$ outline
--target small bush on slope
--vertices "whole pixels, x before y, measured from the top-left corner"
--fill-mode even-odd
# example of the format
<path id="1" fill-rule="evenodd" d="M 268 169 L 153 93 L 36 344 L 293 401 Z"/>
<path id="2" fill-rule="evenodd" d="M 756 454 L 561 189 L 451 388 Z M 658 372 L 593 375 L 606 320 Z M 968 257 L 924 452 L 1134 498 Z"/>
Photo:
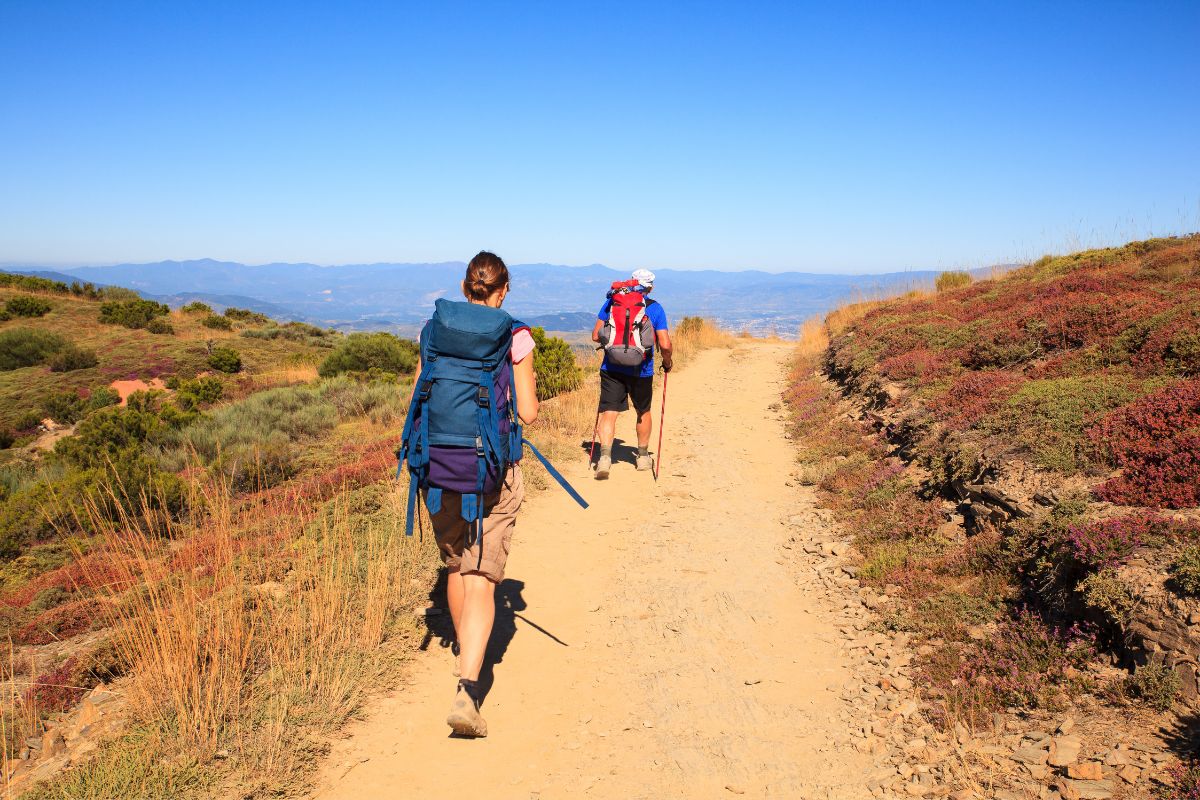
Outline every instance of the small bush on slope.
<path id="1" fill-rule="evenodd" d="M 52 307 L 49 302 L 39 297 L 23 295 L 10 298 L 5 304 L 5 310 L 13 317 L 41 317 L 48 313 Z"/>
<path id="2" fill-rule="evenodd" d="M 122 325 L 127 328 L 136 329 L 145 328 L 156 317 L 165 316 L 170 313 L 169 307 L 163 304 L 148 300 L 140 299 L 104 302 L 100 308 L 99 319 L 102 323 Z"/>
<path id="3" fill-rule="evenodd" d="M 563 393 L 577 389 L 582 384 L 583 374 L 577 363 L 574 353 L 566 342 L 560 338 L 547 336 L 543 328 L 535 326 L 531 331 L 535 341 L 534 362 L 537 384 L 537 395 L 539 400 L 545 400 Z"/>
<path id="4" fill-rule="evenodd" d="M 351 334 L 323 361 L 318 370 L 321 377 L 331 377 L 343 373 L 366 373 L 373 370 L 399 375 L 413 373 L 419 356 L 418 346 L 413 342 L 399 338 L 391 334 L 381 332 L 371 334 L 359 333 Z"/>
<path id="5" fill-rule="evenodd" d="M 15 328 L 8 330 L 0 331 L 0 371 L 8 371 L 43 363 L 53 355 L 67 347 L 67 341 L 59 335 L 49 331 L 32 328 Z"/>

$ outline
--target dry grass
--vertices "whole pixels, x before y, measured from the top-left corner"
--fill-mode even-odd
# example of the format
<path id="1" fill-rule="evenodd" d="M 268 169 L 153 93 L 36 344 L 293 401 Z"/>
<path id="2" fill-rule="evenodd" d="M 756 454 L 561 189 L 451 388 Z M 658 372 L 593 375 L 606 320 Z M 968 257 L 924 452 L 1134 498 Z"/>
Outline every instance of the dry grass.
<path id="1" fill-rule="evenodd" d="M 815 357 L 824 351 L 829 342 L 829 331 L 825 323 L 819 318 L 814 317 L 804 322 L 799 331 L 797 343 L 797 352 L 801 357 L 810 358 Z"/>

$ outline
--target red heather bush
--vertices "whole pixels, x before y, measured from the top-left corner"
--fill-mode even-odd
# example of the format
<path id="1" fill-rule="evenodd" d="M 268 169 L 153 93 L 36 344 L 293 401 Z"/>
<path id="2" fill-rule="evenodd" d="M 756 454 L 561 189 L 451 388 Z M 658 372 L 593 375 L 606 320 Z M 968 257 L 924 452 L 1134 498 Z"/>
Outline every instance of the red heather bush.
<path id="1" fill-rule="evenodd" d="M 25 607 L 41 592 L 50 588 L 59 588 L 69 592 L 95 589 L 116 579 L 118 572 L 111 553 L 94 553 L 56 569 L 35 577 L 24 585 L 0 597 L 0 603 L 12 607 Z"/>
<path id="2" fill-rule="evenodd" d="M 50 609 L 37 617 L 18 630 L 13 641 L 22 644 L 41 645 L 68 638 L 92 629 L 97 622 L 103 622 L 104 604 L 98 600 L 90 598 L 72 602 Z"/>
<path id="3" fill-rule="evenodd" d="M 1096 497 L 1119 504 L 1186 508 L 1200 505 L 1200 378 L 1177 383 L 1113 411 L 1088 431 L 1089 440 L 1113 463 L 1122 469 L 1122 474 L 1095 489 Z"/>
<path id="4" fill-rule="evenodd" d="M 1093 639 L 1076 627 L 1064 629 L 1049 627 L 1033 612 L 1020 610 L 985 641 L 970 645 L 957 654 L 956 663 L 925 666 L 927 682 L 942 696 L 940 720 L 945 726 L 963 718 L 974 724 L 987 726 L 991 712 L 1001 707 L 1038 708 L 1055 708 L 1070 691 L 1069 670 L 1083 667 L 1094 652 Z"/>
<path id="5" fill-rule="evenodd" d="M 1167 768 L 1167 775 L 1172 785 L 1156 792 L 1155 796 L 1164 800 L 1200 800 L 1200 760 L 1192 759 L 1185 762 L 1180 762 Z"/>
<path id="6" fill-rule="evenodd" d="M 931 412 L 951 430 L 964 430 L 971 427 L 982 418 L 997 411 L 1024 380 L 1021 376 L 1002 371 L 989 370 L 977 372 L 967 372 L 959 376 L 943 394 L 930 401 L 928 405 Z"/>
<path id="7" fill-rule="evenodd" d="M 73 707 L 96 683 L 95 678 L 90 677 L 86 669 L 82 669 L 77 656 L 72 656 L 53 670 L 37 677 L 32 685 L 25 692 L 23 697 L 25 704 L 33 706 L 40 714 L 65 711 Z"/>
<path id="8" fill-rule="evenodd" d="M 908 352 L 893 356 L 882 361 L 879 365 L 879 371 L 891 379 L 901 381 L 915 379 L 924 381 L 934 379 L 948 373 L 952 367 L 953 360 L 950 354 L 944 351 L 934 351 L 924 347 L 919 347 Z"/>
<path id="9" fill-rule="evenodd" d="M 1125 561 L 1136 548 L 1146 543 L 1155 529 L 1161 525 L 1160 521 L 1148 516 L 1127 516 L 1085 524 L 1069 526 L 1066 534 L 1067 544 L 1076 560 L 1092 568 L 1116 567 Z"/>

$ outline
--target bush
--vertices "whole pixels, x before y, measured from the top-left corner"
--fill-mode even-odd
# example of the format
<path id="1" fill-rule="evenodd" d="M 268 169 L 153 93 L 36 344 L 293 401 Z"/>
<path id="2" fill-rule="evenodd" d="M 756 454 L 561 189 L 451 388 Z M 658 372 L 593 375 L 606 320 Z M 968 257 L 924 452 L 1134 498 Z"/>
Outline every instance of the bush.
<path id="1" fill-rule="evenodd" d="M 115 405 L 120 402 L 120 396 L 116 391 L 106 387 L 99 387 L 86 395 L 70 390 L 55 393 L 44 399 L 42 406 L 49 417 L 59 423 L 71 424 L 100 409 Z"/>
<path id="2" fill-rule="evenodd" d="M 210 353 L 206 362 L 210 368 L 224 373 L 231 374 L 241 371 L 242 367 L 242 361 L 238 352 L 232 348 L 222 347 L 215 347 Z"/>
<path id="3" fill-rule="evenodd" d="M 1170 566 L 1168 570 L 1173 588 L 1185 595 L 1200 596 L 1200 546 L 1194 545 L 1183 549 Z"/>
<path id="4" fill-rule="evenodd" d="M 67 372 L 94 367 L 99 363 L 95 351 L 82 349 L 73 344 L 68 344 L 51 358 L 49 365 L 52 372 Z"/>
<path id="5" fill-rule="evenodd" d="M 1200 379 L 1194 378 L 1171 385 L 1160 391 L 1115 410 L 1088 431 L 1088 435 L 1096 449 L 1111 462 L 1122 469 L 1122 474 L 1100 485 L 1095 492 L 1099 498 L 1118 504 L 1186 508 L 1200 505 L 1200 402 Z"/>
<path id="6" fill-rule="evenodd" d="M 531 332 L 535 342 L 534 363 L 537 385 L 537 396 L 539 400 L 544 400 L 575 389 L 582 384 L 583 374 L 576 361 L 573 351 L 565 341 L 557 337 L 547 336 L 543 328 L 534 326 Z"/>
<path id="7" fill-rule="evenodd" d="M 0 332 L 0 371 L 7 371 L 40 364 L 67 346 L 67 341 L 62 337 L 49 331 L 29 328 L 17 328 Z"/>
<path id="8" fill-rule="evenodd" d="M 148 333 L 163 335 L 173 335 L 174 331 L 173 327 L 169 321 L 163 317 L 156 317 L 147 322 L 145 329 Z"/>
<path id="9" fill-rule="evenodd" d="M 182 305 L 181 311 L 185 313 L 196 313 L 213 314 L 213 309 L 208 304 L 198 301 L 194 301 L 183 306 Z"/>
<path id="10" fill-rule="evenodd" d="M 139 329 L 146 328 L 150 321 L 156 317 L 168 315 L 170 310 L 166 305 L 157 302 L 138 298 L 120 301 L 114 301 L 106 302 L 101 305 L 99 318 L 100 322 L 108 324 L 118 324 L 133 329 Z"/>
<path id="11" fill-rule="evenodd" d="M 259 324 L 265 324 L 270 321 L 269 317 L 263 314 L 245 309 L 234 307 L 227 307 L 223 313 L 225 317 L 234 320 Z"/>
<path id="12" fill-rule="evenodd" d="M 216 330 L 232 330 L 232 321 L 226 317 L 211 314 L 202 320 L 202 324 L 206 327 Z"/>
<path id="13" fill-rule="evenodd" d="M 419 357 L 419 349 L 414 342 L 402 339 L 388 333 L 381 332 L 372 334 L 358 333 L 349 335 L 319 366 L 318 372 L 321 377 L 330 377 L 343 373 L 366 373 L 374 369 L 399 375 L 413 372 Z"/>
<path id="14" fill-rule="evenodd" d="M 0 428 L 0 450 L 8 449 L 13 445 L 16 440 L 16 434 L 12 429 L 6 428 Z M 4 495 L 0 493 L 0 500 L 2 500 Z"/>
<path id="15" fill-rule="evenodd" d="M 48 313 L 52 307 L 50 303 L 42 298 L 26 295 L 21 295 L 9 299 L 4 306 L 7 313 L 13 317 L 41 317 Z"/>
<path id="16" fill-rule="evenodd" d="M 968 285 L 972 282 L 972 277 L 967 271 L 947 271 L 939 274 L 935 282 L 937 292 L 948 291 Z"/>
<path id="17" fill-rule="evenodd" d="M 1150 662 L 1137 668 L 1132 676 L 1126 680 L 1125 690 L 1130 696 L 1138 698 L 1160 712 L 1165 712 L 1173 706 L 1181 688 L 1181 680 L 1172 668 L 1161 662 Z"/>
<path id="18" fill-rule="evenodd" d="M 1200 761 L 1193 758 L 1170 766 L 1167 770 L 1167 775 L 1172 784 L 1168 786 L 1155 786 L 1154 797 L 1158 800 L 1200 800 Z"/>
<path id="19" fill-rule="evenodd" d="M 210 376 L 201 378 L 183 381 L 176 381 L 174 401 L 185 411 L 193 410 L 202 405 L 214 403 L 223 396 L 223 385 L 220 379 Z"/>

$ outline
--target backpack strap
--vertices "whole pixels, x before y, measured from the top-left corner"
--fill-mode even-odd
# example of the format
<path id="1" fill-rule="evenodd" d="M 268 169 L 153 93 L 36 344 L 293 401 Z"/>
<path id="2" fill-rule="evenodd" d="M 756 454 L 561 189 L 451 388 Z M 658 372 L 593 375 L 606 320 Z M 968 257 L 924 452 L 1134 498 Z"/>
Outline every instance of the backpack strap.
<path id="1" fill-rule="evenodd" d="M 590 506 L 587 502 L 537 448 L 528 439 L 523 439 L 523 445 L 528 447 L 534 455 L 542 464 L 551 476 L 582 508 L 586 509 Z"/>

